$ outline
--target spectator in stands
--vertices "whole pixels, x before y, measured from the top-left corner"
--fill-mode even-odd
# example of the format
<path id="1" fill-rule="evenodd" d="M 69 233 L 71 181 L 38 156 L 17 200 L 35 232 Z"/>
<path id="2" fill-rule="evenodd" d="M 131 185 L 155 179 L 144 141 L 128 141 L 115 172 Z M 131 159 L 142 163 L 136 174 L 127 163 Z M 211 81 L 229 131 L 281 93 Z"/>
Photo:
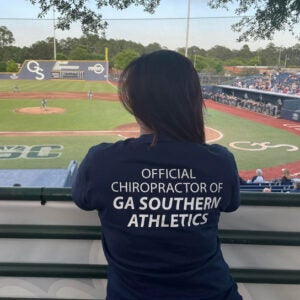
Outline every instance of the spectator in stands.
<path id="1" fill-rule="evenodd" d="M 294 193 L 300 193 L 300 180 L 295 180 L 293 183 L 293 189 L 289 192 Z"/>
<path id="2" fill-rule="evenodd" d="M 263 175 L 263 171 L 260 169 L 256 169 L 256 175 L 254 176 L 253 177 L 251 181 L 253 182 L 251 183 L 263 183 L 264 181 Z"/>
<path id="3" fill-rule="evenodd" d="M 230 274 L 228 266 L 223 258 L 218 237 L 218 222 L 221 212 L 230 212 L 236 210 L 240 203 L 239 179 L 235 160 L 232 154 L 224 146 L 205 144 L 203 109 L 204 105 L 198 75 L 191 61 L 178 53 L 167 50 L 160 50 L 140 57 L 130 63 L 125 69 L 120 77 L 119 96 L 122 103 L 127 110 L 134 115 L 140 127 L 140 137 L 114 143 L 102 143 L 91 148 L 81 164 L 72 191 L 73 199 L 78 206 L 85 210 L 97 210 L 101 221 L 103 247 L 108 263 L 107 300 L 126 299 L 155 299 L 190 300 L 194 299 L 237 300 L 242 299 L 237 290 L 237 286 Z M 204 198 L 195 204 L 195 195 Z M 204 207 L 205 199 L 210 200 Z M 212 197 L 219 200 L 211 201 Z M 193 190 L 189 188 L 193 183 Z"/>
<path id="4" fill-rule="evenodd" d="M 287 169 L 282 169 L 282 171 L 281 184 L 286 185 L 292 184 L 292 180 L 291 178 L 290 171 Z"/>

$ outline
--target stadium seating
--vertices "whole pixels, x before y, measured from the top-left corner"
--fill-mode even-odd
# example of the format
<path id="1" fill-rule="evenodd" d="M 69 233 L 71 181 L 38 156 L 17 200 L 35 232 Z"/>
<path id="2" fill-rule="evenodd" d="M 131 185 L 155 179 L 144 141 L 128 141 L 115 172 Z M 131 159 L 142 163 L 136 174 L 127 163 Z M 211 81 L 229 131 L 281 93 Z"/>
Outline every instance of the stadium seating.
<path id="1" fill-rule="evenodd" d="M 230 85 L 246 88 L 269 91 L 280 93 L 290 94 L 295 95 L 300 95 L 300 75 L 297 73 L 280 72 L 276 72 L 267 76 L 262 74 L 258 74 L 244 77 L 231 82 Z"/>
<path id="2" fill-rule="evenodd" d="M 293 189 L 293 185 L 286 185 L 271 183 L 262 183 L 258 184 L 252 183 L 248 183 L 250 184 L 244 184 L 240 185 L 240 189 L 241 191 L 250 192 L 262 192 L 265 188 L 269 188 L 271 192 L 278 192 L 285 193 L 289 192 Z"/>
<path id="3" fill-rule="evenodd" d="M 101 232 L 97 212 L 82 212 L 71 202 L 71 188 L 0 188 L 0 268 L 1 272 L 0 283 L 0 299 L 72 299 L 105 299 L 107 267 L 101 246 Z M 293 295 L 300 295 L 300 226 L 299 222 L 300 202 L 300 194 L 241 192 L 242 204 L 239 210 L 233 213 L 222 215 L 220 222 L 220 238 L 224 255 L 239 286 L 245 300 L 270 299 L 274 300 L 293 299 Z"/>

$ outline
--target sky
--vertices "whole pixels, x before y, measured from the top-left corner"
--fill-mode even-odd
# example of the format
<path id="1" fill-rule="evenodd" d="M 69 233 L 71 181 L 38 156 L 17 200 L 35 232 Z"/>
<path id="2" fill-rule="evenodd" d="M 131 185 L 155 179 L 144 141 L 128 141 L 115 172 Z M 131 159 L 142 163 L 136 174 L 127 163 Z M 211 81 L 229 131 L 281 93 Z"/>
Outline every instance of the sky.
<path id="1" fill-rule="evenodd" d="M 106 38 L 131 40 L 146 45 L 155 42 L 174 51 L 179 47 L 185 47 L 186 43 L 187 22 L 186 18 L 188 14 L 188 0 L 162 0 L 160 4 L 153 15 L 144 12 L 142 7 L 137 7 L 133 6 L 123 11 L 119 11 L 111 8 L 104 8 L 101 12 L 103 19 L 107 19 L 109 24 L 106 33 Z M 272 41 L 262 41 L 236 42 L 238 34 L 232 31 L 231 25 L 239 20 L 235 17 L 233 7 L 227 11 L 223 9 L 212 9 L 208 7 L 206 0 L 190 0 L 190 17 L 188 41 L 188 46 L 196 46 L 207 50 L 217 45 L 224 46 L 230 49 L 241 49 L 245 43 L 253 50 L 264 47 L 271 42 L 278 46 L 287 47 L 291 47 L 300 41 L 287 32 L 277 33 Z M 54 36 L 53 23 L 53 12 L 46 16 L 46 19 L 37 19 L 39 8 L 33 5 L 27 0 L 0 0 L 1 7 L 0 14 L 0 26 L 5 26 L 13 33 L 15 40 L 14 45 L 20 47 L 29 46 L 38 41 Z M 55 37 L 59 40 L 69 37 L 73 38 L 83 36 L 79 24 L 74 24 L 69 31 L 55 30 Z M 297 27 L 299 33 L 300 31 L 300 23 Z M 89 0 L 92 6 L 93 1 Z"/>

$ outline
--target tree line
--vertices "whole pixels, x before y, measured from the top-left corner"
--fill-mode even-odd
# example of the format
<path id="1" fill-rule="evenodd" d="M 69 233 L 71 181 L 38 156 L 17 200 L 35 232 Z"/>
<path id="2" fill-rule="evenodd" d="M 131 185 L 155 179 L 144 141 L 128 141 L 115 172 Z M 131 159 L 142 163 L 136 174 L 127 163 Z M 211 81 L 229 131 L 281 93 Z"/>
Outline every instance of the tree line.
<path id="1" fill-rule="evenodd" d="M 258 66 L 283 67 L 300 67 L 300 43 L 295 44 L 293 47 L 279 47 L 270 42 L 266 47 L 251 51 L 248 45 L 244 44 L 239 50 L 233 50 L 223 46 L 217 45 L 207 50 L 194 46 L 189 47 L 188 51 L 188 55 L 198 72 L 213 74 L 222 74 L 224 71 L 224 66 Z M 111 67 L 118 69 L 122 69 L 133 59 L 141 55 L 165 48 L 157 43 L 151 43 L 146 46 L 132 41 L 123 40 L 106 39 L 93 34 L 85 34 L 78 38 L 68 38 L 55 41 L 56 49 L 56 60 L 105 60 L 105 48 L 108 48 L 108 57 Z M 0 72 L 17 72 L 18 66 L 28 59 L 43 60 L 50 60 L 54 58 L 54 42 L 53 37 L 49 37 L 45 40 L 41 40 L 34 43 L 28 47 L 21 47 L 13 46 L 14 38 L 9 29 L 4 26 L 0 26 Z M 178 47 L 177 51 L 184 54 L 186 49 Z"/>

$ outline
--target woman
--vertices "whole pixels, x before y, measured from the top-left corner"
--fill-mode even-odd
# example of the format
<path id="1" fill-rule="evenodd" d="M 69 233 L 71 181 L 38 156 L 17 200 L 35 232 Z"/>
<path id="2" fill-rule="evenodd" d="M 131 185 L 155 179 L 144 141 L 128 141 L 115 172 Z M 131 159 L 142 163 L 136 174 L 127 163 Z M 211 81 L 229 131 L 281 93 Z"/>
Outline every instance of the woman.
<path id="1" fill-rule="evenodd" d="M 120 81 L 119 95 L 121 101 L 127 110 L 134 115 L 140 127 L 140 137 L 112 143 L 105 143 L 92 147 L 80 165 L 77 178 L 73 188 L 73 199 L 78 206 L 85 210 L 98 210 L 102 228 L 102 241 L 109 268 L 108 276 L 107 299 L 144 300 L 148 299 L 181 300 L 201 299 L 205 300 L 242 299 L 237 291 L 237 287 L 229 273 L 229 269 L 223 258 L 218 237 L 218 223 L 221 211 L 230 212 L 236 210 L 240 204 L 239 193 L 239 178 L 234 157 L 227 149 L 219 145 L 209 145 L 205 143 L 203 112 L 204 105 L 197 73 L 189 60 L 176 52 L 162 50 L 141 57 L 129 64 L 122 74 Z"/>
<path id="2" fill-rule="evenodd" d="M 291 174 L 290 176 L 290 171 L 287 169 L 282 169 L 282 173 L 281 182 L 282 185 L 291 185 L 292 183 Z"/>
<path id="3" fill-rule="evenodd" d="M 264 183 L 263 172 L 261 169 L 256 169 L 256 173 L 255 177 L 254 175 L 252 179 L 252 183 Z"/>

